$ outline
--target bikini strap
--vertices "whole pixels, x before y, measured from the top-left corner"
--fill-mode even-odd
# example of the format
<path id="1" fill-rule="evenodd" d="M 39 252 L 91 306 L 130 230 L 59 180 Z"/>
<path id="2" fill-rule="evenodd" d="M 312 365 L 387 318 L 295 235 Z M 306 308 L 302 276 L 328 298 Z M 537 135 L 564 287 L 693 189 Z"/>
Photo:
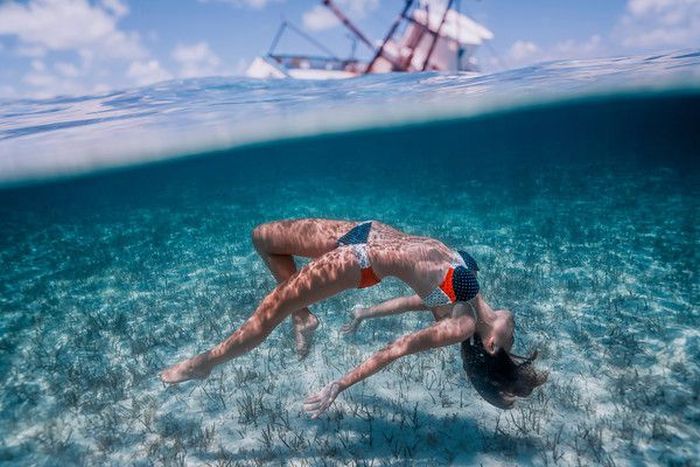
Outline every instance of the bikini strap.
<path id="1" fill-rule="evenodd" d="M 362 288 L 369 287 L 378 283 L 382 280 L 377 276 L 372 267 L 367 250 L 367 243 L 361 243 L 359 244 L 352 244 L 347 246 L 353 251 L 360 267 L 360 280 L 358 288 Z"/>
<path id="2" fill-rule="evenodd" d="M 427 307 L 431 308 L 452 303 L 449 296 L 439 287 L 437 287 L 426 296 L 422 298 L 423 302 Z"/>
<path id="3" fill-rule="evenodd" d="M 470 255 L 466 252 L 462 250 L 457 250 L 457 253 L 462 260 L 462 265 L 471 271 L 475 272 L 479 271 L 478 265 L 475 259 Z"/>
<path id="4" fill-rule="evenodd" d="M 367 252 L 366 243 L 361 243 L 359 244 L 351 244 L 349 245 L 355 255 L 357 259 L 361 269 L 365 269 L 371 267 L 369 257 Z"/>

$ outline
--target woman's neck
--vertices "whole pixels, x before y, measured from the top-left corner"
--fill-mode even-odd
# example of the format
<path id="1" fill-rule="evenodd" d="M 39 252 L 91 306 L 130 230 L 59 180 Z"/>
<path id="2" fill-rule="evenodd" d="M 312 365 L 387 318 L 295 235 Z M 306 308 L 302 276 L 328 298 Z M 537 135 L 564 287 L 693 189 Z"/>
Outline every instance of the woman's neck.
<path id="1" fill-rule="evenodd" d="M 480 293 L 478 293 L 473 301 L 473 306 L 476 316 L 476 332 L 483 336 L 487 335 L 495 318 L 495 314 L 493 310 L 485 301 Z"/>

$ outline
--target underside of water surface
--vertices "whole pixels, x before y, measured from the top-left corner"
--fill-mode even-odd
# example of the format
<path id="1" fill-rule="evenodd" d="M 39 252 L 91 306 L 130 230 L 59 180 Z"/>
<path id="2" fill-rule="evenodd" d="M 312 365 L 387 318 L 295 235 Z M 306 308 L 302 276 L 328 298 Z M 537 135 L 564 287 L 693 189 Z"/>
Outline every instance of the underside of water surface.
<path id="1" fill-rule="evenodd" d="M 256 464 L 268 462 L 388 464 L 416 463 L 495 464 L 696 464 L 700 442 L 700 353 L 698 265 L 700 94 L 682 91 L 579 99 L 461 119 L 277 141 L 57 182 L 0 191 L 0 462 L 19 464 L 173 463 Z M 538 365 L 550 371 L 549 382 L 506 412 L 482 401 L 463 374 L 458 345 L 407 357 L 344 392 L 318 421 L 302 413 L 302 400 L 396 338 L 431 324 L 431 313 L 416 312 L 364 322 L 351 338 L 338 332 L 353 308 L 412 292 L 398 280 L 387 279 L 375 288 L 348 291 L 310 308 L 323 321 L 307 359 L 296 359 L 290 322 L 283 322 L 261 346 L 215 370 L 208 380 L 164 388 L 157 375 L 163 368 L 216 344 L 241 324 L 276 283 L 249 241 L 252 228 L 265 221 L 304 217 L 381 220 L 413 234 L 432 236 L 453 247 L 466 250 L 479 261 L 481 291 L 492 306 L 512 308 L 516 319 L 516 353 L 539 349 Z"/>

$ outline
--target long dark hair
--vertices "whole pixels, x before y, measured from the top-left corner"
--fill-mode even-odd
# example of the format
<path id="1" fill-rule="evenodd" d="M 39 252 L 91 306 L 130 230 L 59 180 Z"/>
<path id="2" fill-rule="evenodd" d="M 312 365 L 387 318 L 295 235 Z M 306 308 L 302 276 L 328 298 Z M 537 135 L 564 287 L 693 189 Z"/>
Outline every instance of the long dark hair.
<path id="1" fill-rule="evenodd" d="M 511 354 L 502 349 L 494 356 L 490 355 L 485 349 L 479 336 L 475 333 L 472 338 L 462 342 L 461 351 L 463 362 L 463 367 L 469 379 L 476 390 L 487 402 L 501 409 L 511 409 L 517 397 L 528 397 L 535 388 L 545 383 L 548 376 L 547 371 L 539 371 L 534 368 L 533 363 L 537 356 L 536 350 L 530 357 L 522 357 Z"/>

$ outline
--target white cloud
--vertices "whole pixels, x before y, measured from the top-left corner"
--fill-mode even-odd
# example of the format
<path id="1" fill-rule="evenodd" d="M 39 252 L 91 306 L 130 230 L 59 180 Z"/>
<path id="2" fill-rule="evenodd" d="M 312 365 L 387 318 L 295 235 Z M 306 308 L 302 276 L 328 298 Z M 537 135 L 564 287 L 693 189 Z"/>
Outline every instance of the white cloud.
<path id="1" fill-rule="evenodd" d="M 339 0 L 336 2 L 350 14 L 360 17 L 365 17 L 368 13 L 377 9 L 379 5 L 379 0 Z"/>
<path id="2" fill-rule="evenodd" d="M 214 2 L 227 3 L 231 4 L 237 7 L 247 7 L 255 9 L 261 9 L 271 3 L 275 2 L 276 3 L 284 0 L 198 0 L 202 3 L 210 3 Z"/>
<path id="3" fill-rule="evenodd" d="M 304 27 L 313 31 L 318 31 L 332 28 L 340 24 L 339 20 L 335 16 L 334 14 L 325 7 L 321 5 L 316 5 L 302 15 L 302 19 Z"/>
<path id="4" fill-rule="evenodd" d="M 126 8 L 118 0 L 108 0 L 98 5 L 92 5 L 85 0 L 33 0 L 27 3 L 8 2 L 0 4 L 0 35 L 11 35 L 17 37 L 21 46 L 32 48 L 35 52 L 37 48 L 54 51 L 77 50 L 91 51 L 94 55 L 97 51 L 101 57 L 134 59 L 142 57 L 146 54 L 137 34 L 124 32 L 118 29 L 116 24 L 119 17 L 126 14 Z"/>
<path id="5" fill-rule="evenodd" d="M 316 5 L 302 15 L 302 20 L 304 25 L 308 30 L 316 31 L 333 28 L 339 25 L 340 23 L 333 13 L 327 7 L 320 5 Z M 379 0 L 337 0 L 335 3 L 347 14 L 359 19 L 363 18 L 369 13 L 377 9 L 379 5 Z"/>
<path id="6" fill-rule="evenodd" d="M 30 70 L 22 77 L 22 82 L 30 87 L 30 91 L 25 91 L 25 94 L 35 98 L 46 98 L 58 95 L 68 95 L 87 94 L 95 91 L 95 87 L 87 81 L 80 79 L 75 79 L 84 72 L 73 65 L 65 63 L 55 65 L 53 70 L 48 67 L 42 60 L 32 60 Z"/>
<path id="7" fill-rule="evenodd" d="M 126 75 L 138 85 L 146 85 L 171 79 L 173 77 L 168 71 L 163 68 L 157 60 L 153 59 L 145 61 L 135 61 L 131 63 L 127 71 Z"/>
<path id="8" fill-rule="evenodd" d="M 239 58 L 237 62 L 232 71 L 232 75 L 237 76 L 245 76 L 246 71 L 250 65 L 250 61 L 243 58 Z"/>
<path id="9" fill-rule="evenodd" d="M 18 97 L 17 92 L 14 86 L 8 85 L 0 85 L 0 98 L 6 98 L 13 99 L 17 97 Z"/>
<path id="10" fill-rule="evenodd" d="M 550 50 L 550 57 L 555 58 L 590 58 L 597 57 L 605 53 L 602 37 L 596 34 L 584 41 L 567 40 L 556 43 L 551 52 Z"/>
<path id="11" fill-rule="evenodd" d="M 46 97 L 92 93 L 132 84 L 147 84 L 173 77 L 153 59 L 137 33 L 123 30 L 119 26 L 119 21 L 130 13 L 124 0 L 35 0 L 23 1 L 11 0 L 0 3 L 0 34 L 15 37 L 10 52 L 19 57 L 26 57 L 28 69 L 22 77 L 24 95 L 35 97 Z"/>
<path id="12" fill-rule="evenodd" d="M 54 64 L 54 68 L 59 75 L 70 78 L 74 78 L 79 76 L 81 72 L 77 66 L 72 63 L 66 62 L 58 62 Z"/>
<path id="13" fill-rule="evenodd" d="M 664 48 L 695 47 L 700 43 L 700 0 L 628 0 L 624 13 L 618 19 L 614 28 L 606 34 L 595 34 L 585 40 L 564 40 L 549 46 L 543 46 L 529 40 L 519 40 L 513 43 L 505 57 L 506 65 L 510 67 L 521 66 L 536 62 L 561 59 L 582 59 L 621 54 L 637 53 L 642 50 L 648 50 Z M 497 68 L 504 66 L 503 60 L 493 59 L 490 64 Z"/>
<path id="14" fill-rule="evenodd" d="M 14 51 L 18 56 L 34 58 L 46 56 L 47 51 L 45 48 L 38 46 L 33 46 L 21 45 L 14 49 Z"/>
<path id="15" fill-rule="evenodd" d="M 31 68 L 35 71 L 44 71 L 46 70 L 46 66 L 42 60 L 32 60 L 31 64 Z"/>
<path id="16" fill-rule="evenodd" d="M 23 82 L 39 88 L 45 88 L 55 84 L 55 77 L 52 75 L 42 70 L 32 70 L 23 77 Z"/>
<path id="17" fill-rule="evenodd" d="M 38 98 L 46 98 L 61 95 L 80 95 L 103 92 L 113 87 L 106 84 L 93 81 L 94 70 L 85 66 L 78 66 L 72 62 L 60 61 L 53 63 L 48 63 L 42 59 L 34 59 L 29 64 L 29 70 L 23 76 L 21 82 L 29 87 L 23 90 L 22 95 Z M 19 97 L 18 94 L 12 97 Z"/>
<path id="18" fill-rule="evenodd" d="M 696 47 L 700 39 L 700 0 L 628 0 L 626 11 L 620 20 L 613 34 L 623 47 L 647 49 L 663 47 Z"/>
<path id="19" fill-rule="evenodd" d="M 510 60 L 522 63 L 532 59 L 533 57 L 537 57 L 541 52 L 539 47 L 533 41 L 519 40 L 512 44 L 508 54 Z"/>
<path id="20" fill-rule="evenodd" d="M 556 43 L 549 47 L 542 47 L 532 41 L 526 40 L 519 40 L 512 44 L 507 53 L 505 58 L 507 67 L 517 67 L 544 61 L 564 59 L 582 59 L 598 57 L 606 53 L 602 37 L 596 34 L 583 41 L 567 40 Z M 494 60 L 491 64 L 497 67 L 501 67 L 504 65 L 498 60 Z"/>
<path id="21" fill-rule="evenodd" d="M 172 58 L 179 64 L 180 68 L 178 76 L 185 78 L 199 77 L 216 75 L 222 73 L 221 66 L 221 59 L 212 51 L 207 42 L 201 41 L 195 44 L 187 45 L 181 44 L 175 47 L 172 52 Z"/>
<path id="22" fill-rule="evenodd" d="M 101 0 L 101 3 L 105 9 L 109 11 L 113 14 L 118 17 L 122 17 L 127 15 L 129 11 L 128 6 L 119 0 Z"/>

